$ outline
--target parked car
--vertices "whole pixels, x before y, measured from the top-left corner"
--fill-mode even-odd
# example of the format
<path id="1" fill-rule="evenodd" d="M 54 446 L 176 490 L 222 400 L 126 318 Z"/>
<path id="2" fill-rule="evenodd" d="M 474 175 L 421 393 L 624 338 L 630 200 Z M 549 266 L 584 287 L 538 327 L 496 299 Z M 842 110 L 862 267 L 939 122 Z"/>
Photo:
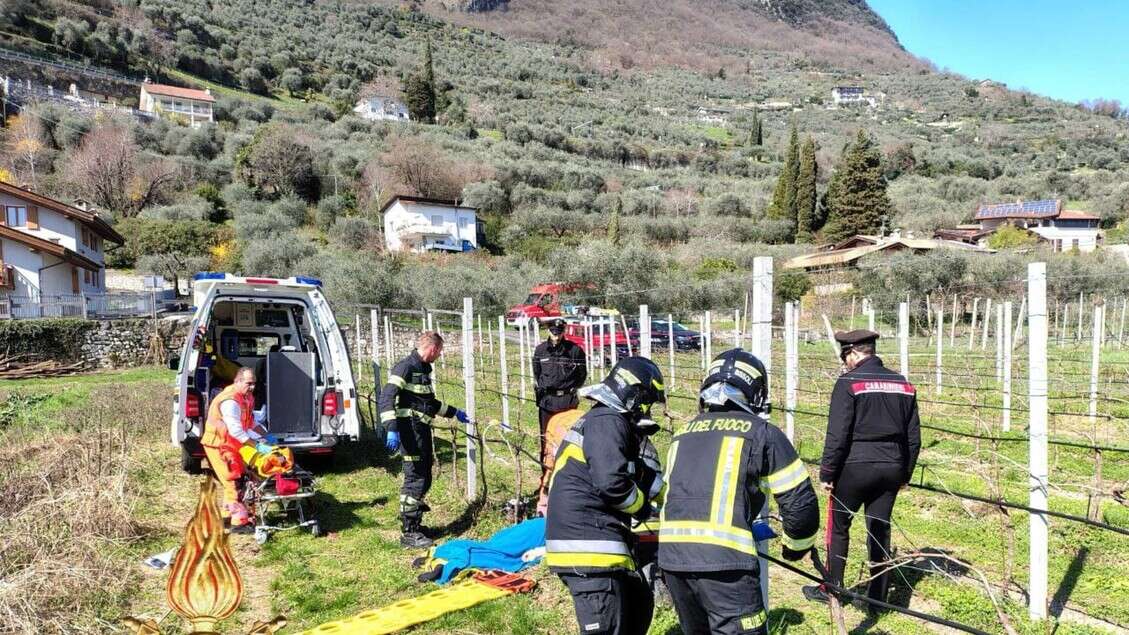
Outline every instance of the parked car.
<path id="1" fill-rule="evenodd" d="M 182 468 L 191 473 L 201 472 L 204 455 L 200 443 L 211 398 L 232 379 L 233 369 L 244 366 L 257 369 L 256 408 L 268 406 L 267 430 L 296 452 L 330 455 L 339 441 L 359 438 L 360 426 L 356 389 L 352 375 L 348 350 L 332 310 L 315 278 L 295 277 L 282 279 L 233 276 L 226 273 L 199 273 L 194 278 L 194 316 L 182 352 L 168 361 L 171 368 L 177 370 L 176 393 L 171 422 L 171 442 L 182 449 Z"/>
<path id="2" fill-rule="evenodd" d="M 551 282 L 539 284 L 532 287 L 526 299 L 520 304 L 508 309 L 505 315 L 507 325 L 516 326 L 520 323 L 532 320 L 544 321 L 550 318 L 564 316 L 564 297 L 585 289 L 593 289 L 592 284 Z"/>
<path id="3" fill-rule="evenodd" d="M 672 323 L 664 319 L 651 318 L 651 331 L 652 349 L 667 349 L 671 333 L 671 326 L 673 326 L 673 336 L 676 351 L 701 350 L 701 334 L 684 326 L 676 321 Z M 627 319 L 632 340 L 638 341 L 640 334 L 638 319 Z"/>
<path id="4" fill-rule="evenodd" d="M 591 338 L 592 348 L 594 352 L 605 351 L 605 355 L 610 355 L 610 347 L 612 343 L 611 326 L 612 318 L 606 318 L 601 321 L 604 325 L 604 331 L 602 337 L 599 328 L 600 320 L 592 320 Z M 590 354 L 588 340 L 585 336 L 585 322 L 571 319 L 566 322 L 564 338 L 580 346 L 582 350 Z M 618 357 L 625 357 L 638 350 L 638 339 L 636 335 L 629 339 L 629 334 L 624 332 L 621 324 L 617 321 L 614 340 Z"/>

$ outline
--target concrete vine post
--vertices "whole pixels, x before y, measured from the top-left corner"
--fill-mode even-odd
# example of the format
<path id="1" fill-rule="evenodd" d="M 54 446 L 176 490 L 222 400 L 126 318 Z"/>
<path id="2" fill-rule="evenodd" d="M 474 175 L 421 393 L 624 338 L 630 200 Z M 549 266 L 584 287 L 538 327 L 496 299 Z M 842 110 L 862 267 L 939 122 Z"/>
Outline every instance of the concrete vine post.
<path id="1" fill-rule="evenodd" d="M 999 383 L 1003 378 L 1003 355 L 1004 347 L 1003 340 L 1005 328 L 1004 327 L 1004 309 L 1002 303 L 997 303 L 996 308 L 996 331 L 995 335 L 996 343 L 996 379 Z"/>
<path id="2" fill-rule="evenodd" d="M 652 342 L 651 323 L 648 305 L 639 305 L 639 355 L 650 359 L 652 355 Z"/>
<path id="3" fill-rule="evenodd" d="M 466 500 L 474 500 L 477 495 L 477 453 L 476 408 L 474 336 L 474 324 L 473 301 L 467 296 L 463 301 L 462 328 L 462 352 L 463 378 L 465 389 L 465 404 L 464 409 L 469 420 L 465 425 L 467 438 L 466 451 L 467 470 L 466 475 Z"/>
<path id="4" fill-rule="evenodd" d="M 707 310 L 704 314 L 705 329 L 704 334 L 705 349 L 704 356 L 704 364 L 703 368 L 707 367 L 713 359 L 712 348 L 712 312 Z"/>
<path id="5" fill-rule="evenodd" d="M 1046 510 L 1048 494 L 1048 440 L 1047 436 L 1048 394 L 1046 301 L 1046 263 L 1038 262 L 1028 264 L 1029 330 L 1029 466 L 1029 507 L 1035 510 Z M 1047 614 L 1048 554 L 1048 519 L 1045 513 L 1031 512 L 1029 516 L 1029 587 L 1029 614 L 1032 619 L 1044 619 Z"/>
<path id="6" fill-rule="evenodd" d="M 753 267 L 752 334 L 751 351 L 764 365 L 769 382 L 772 379 L 771 368 L 773 282 L 773 258 L 764 256 L 755 258 Z M 768 589 L 769 579 L 768 562 L 762 558 L 760 562 L 760 582 L 764 610 L 768 611 Z M 760 519 L 767 521 L 768 510 L 767 498 L 759 514 Z M 767 553 L 768 547 L 767 543 L 758 541 L 757 546 L 759 552 Z"/>
<path id="7" fill-rule="evenodd" d="M 1103 301 L 1094 307 L 1092 341 L 1092 347 L 1088 415 L 1091 428 L 1091 437 L 1096 443 L 1098 438 L 1097 429 L 1097 408 L 1100 355 L 1105 333 L 1105 305 Z M 1100 450 L 1095 450 L 1095 461 L 1094 484 L 1089 504 L 1088 517 L 1094 520 L 1100 520 L 1100 510 L 1102 495 L 1102 456 Z"/>
<path id="8" fill-rule="evenodd" d="M 981 351 L 986 350 L 987 343 L 989 335 L 992 315 L 992 306 L 993 302 L 991 298 L 986 299 L 986 307 L 983 315 L 983 319 L 981 327 L 982 334 L 981 339 Z"/>
<path id="9" fill-rule="evenodd" d="M 668 313 L 668 349 L 669 367 L 670 375 L 668 379 L 668 383 L 671 387 L 672 392 L 675 385 L 675 345 L 673 321 L 673 315 Z"/>
<path id="10" fill-rule="evenodd" d="M 509 376 L 506 349 L 506 329 L 505 318 L 499 315 L 498 322 L 499 362 L 501 401 L 502 415 L 502 424 L 503 430 L 508 431 L 513 430 L 510 423 L 509 392 Z"/>
<path id="11" fill-rule="evenodd" d="M 970 325 L 968 350 L 972 351 L 975 339 L 978 312 L 978 308 L 980 300 L 979 298 L 974 298 Z"/>
<path id="12" fill-rule="evenodd" d="M 943 336 L 944 314 L 943 308 L 938 308 L 936 324 L 937 328 L 936 363 L 935 391 L 938 396 L 942 393 L 942 374 L 943 352 Z"/>
<path id="13" fill-rule="evenodd" d="M 374 390 L 379 391 L 382 384 L 381 379 L 380 350 L 381 346 L 380 337 L 380 326 L 379 313 L 378 309 L 372 308 L 370 312 L 371 352 L 370 356 L 374 382 Z"/>
<path id="14" fill-rule="evenodd" d="M 1001 417 L 1002 415 L 1001 427 L 1004 432 L 1010 431 L 1012 410 L 1011 406 L 1012 398 L 1012 383 L 1014 350 L 1010 325 L 1012 318 L 1012 304 L 1009 300 L 1003 304 L 1003 316 L 1009 327 L 1004 329 L 1002 378 L 1003 386 Z"/>
<path id="15" fill-rule="evenodd" d="M 902 375 L 909 379 L 909 306 L 905 301 L 899 304 L 898 330 L 900 366 L 900 371 Z"/>
<path id="16" fill-rule="evenodd" d="M 795 303 L 787 302 L 784 310 L 785 324 L 785 362 L 786 366 L 785 385 L 785 411 L 786 435 L 790 441 L 794 441 L 795 418 L 794 413 L 797 404 L 798 336 Z"/>

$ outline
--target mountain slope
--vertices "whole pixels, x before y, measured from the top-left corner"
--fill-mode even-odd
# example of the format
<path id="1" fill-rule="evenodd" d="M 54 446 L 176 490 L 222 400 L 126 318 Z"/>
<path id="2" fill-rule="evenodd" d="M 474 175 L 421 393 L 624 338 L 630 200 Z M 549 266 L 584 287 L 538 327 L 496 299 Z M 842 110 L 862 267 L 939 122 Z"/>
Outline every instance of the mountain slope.
<path id="1" fill-rule="evenodd" d="M 784 66 L 811 65 L 819 68 L 888 71 L 920 68 L 922 63 L 902 49 L 890 28 L 863 0 L 624 0 L 612 3 L 601 0 L 514 0 L 491 12 L 463 13 L 450 11 L 447 4 L 434 0 L 422 4 L 425 9 L 437 17 L 509 35 L 557 44 L 569 44 L 592 50 L 594 63 L 601 69 L 668 66 L 715 70 L 719 67 L 743 68 L 751 51 L 776 54 Z"/>

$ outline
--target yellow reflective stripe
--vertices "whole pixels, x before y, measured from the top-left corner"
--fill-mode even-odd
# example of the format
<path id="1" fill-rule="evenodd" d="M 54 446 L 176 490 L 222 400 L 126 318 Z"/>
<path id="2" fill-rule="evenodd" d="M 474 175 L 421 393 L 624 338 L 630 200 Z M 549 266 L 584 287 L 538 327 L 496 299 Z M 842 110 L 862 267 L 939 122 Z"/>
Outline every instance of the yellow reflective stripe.
<path id="1" fill-rule="evenodd" d="M 433 387 L 429 384 L 425 385 L 410 383 L 404 383 L 400 387 L 410 392 L 418 394 L 433 394 Z"/>
<path id="2" fill-rule="evenodd" d="M 637 385 L 641 383 L 637 376 L 631 372 L 623 368 L 621 368 L 615 372 L 619 375 L 624 378 L 628 385 Z"/>
<path id="3" fill-rule="evenodd" d="M 567 464 L 569 459 L 575 460 L 586 465 L 586 460 L 580 447 L 576 445 L 566 442 L 562 447 L 560 454 L 557 458 L 549 481 L 549 487 L 547 491 L 551 490 L 553 483 L 558 472 Z"/>
<path id="4" fill-rule="evenodd" d="M 656 379 L 652 379 L 652 384 L 655 389 L 659 391 L 663 391 L 664 389 L 664 384 Z"/>
<path id="5" fill-rule="evenodd" d="M 631 555 L 596 553 L 550 552 L 545 555 L 545 563 L 551 567 L 584 567 L 607 568 L 623 568 L 632 570 L 636 567 Z"/>
<path id="6" fill-rule="evenodd" d="M 385 423 L 393 421 L 398 417 L 395 411 L 384 411 L 380 413 L 380 419 L 382 423 Z"/>
<path id="7" fill-rule="evenodd" d="M 798 486 L 808 479 L 809 475 L 801 460 L 798 458 L 786 467 L 771 474 L 766 478 L 761 481 L 760 486 L 762 490 L 767 490 L 774 494 L 780 494 L 788 491 Z"/>
<path id="8" fill-rule="evenodd" d="M 715 478 L 713 494 L 711 519 L 714 524 L 725 527 L 732 525 L 735 504 L 736 486 L 740 480 L 737 475 L 738 467 L 737 463 L 745 441 L 744 437 L 736 437 L 728 436 L 723 439 L 719 453 Z"/>
<path id="9" fill-rule="evenodd" d="M 633 514 L 640 510 L 645 502 L 645 497 L 638 487 L 634 487 L 630 495 L 619 505 L 615 505 L 616 508 L 629 514 Z"/>
<path id="10" fill-rule="evenodd" d="M 405 462 L 417 462 L 421 460 L 420 455 L 402 455 L 402 460 Z"/>
<path id="11" fill-rule="evenodd" d="M 734 362 L 734 366 L 736 369 L 744 371 L 752 377 L 755 378 L 761 377 L 761 373 L 753 366 L 745 362 L 739 360 Z"/>
<path id="12" fill-rule="evenodd" d="M 815 544 L 818 533 L 818 531 L 807 538 L 799 539 L 790 538 L 786 533 L 782 536 L 782 544 L 789 549 L 795 551 L 802 551 L 812 548 Z"/>
<path id="13" fill-rule="evenodd" d="M 740 624 L 742 630 L 753 630 L 758 628 L 766 623 L 767 617 L 765 611 L 762 610 L 757 613 L 741 617 Z"/>
<path id="14" fill-rule="evenodd" d="M 713 526 L 708 523 L 698 523 L 691 521 L 678 521 L 674 522 L 661 522 L 659 530 L 659 543 L 673 543 L 706 544 L 724 547 L 749 555 L 756 555 L 755 542 L 751 533 L 734 528 L 721 528 Z M 694 526 L 683 527 L 683 523 Z"/>
<path id="15" fill-rule="evenodd" d="M 399 388 L 404 388 L 406 384 L 405 380 L 401 377 L 390 373 L 387 383 L 398 387 Z"/>
<path id="16" fill-rule="evenodd" d="M 415 416 L 425 423 L 430 421 L 434 418 L 425 413 L 412 409 L 397 408 L 394 412 L 395 417 L 410 417 Z"/>
<path id="17" fill-rule="evenodd" d="M 712 372 L 713 371 L 718 369 L 724 365 L 726 360 L 724 359 L 715 359 L 710 365 L 708 370 Z"/>
<path id="18" fill-rule="evenodd" d="M 669 480 L 674 477 L 674 468 L 680 441 L 676 439 L 672 442 L 668 452 L 666 465 L 667 469 L 666 473 Z M 668 486 L 664 482 L 664 486 L 657 499 L 661 503 L 660 512 L 660 522 L 665 522 L 665 500 L 668 490 Z"/>

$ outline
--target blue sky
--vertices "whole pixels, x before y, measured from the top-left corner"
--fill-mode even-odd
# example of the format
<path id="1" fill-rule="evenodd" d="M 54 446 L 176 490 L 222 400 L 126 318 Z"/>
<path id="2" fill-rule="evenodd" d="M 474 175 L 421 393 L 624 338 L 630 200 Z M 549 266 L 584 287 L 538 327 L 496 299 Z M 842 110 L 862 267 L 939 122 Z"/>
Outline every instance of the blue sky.
<path id="1" fill-rule="evenodd" d="M 1026 88 L 1036 93 L 1073 102 L 1090 98 L 1119 99 L 1123 105 L 1129 105 L 1129 25 L 1129 0 L 868 0 L 871 7 L 887 21 L 905 48 L 916 55 L 930 59 L 938 66 L 975 79 L 989 78 L 1005 82 L 1011 88 Z"/>

